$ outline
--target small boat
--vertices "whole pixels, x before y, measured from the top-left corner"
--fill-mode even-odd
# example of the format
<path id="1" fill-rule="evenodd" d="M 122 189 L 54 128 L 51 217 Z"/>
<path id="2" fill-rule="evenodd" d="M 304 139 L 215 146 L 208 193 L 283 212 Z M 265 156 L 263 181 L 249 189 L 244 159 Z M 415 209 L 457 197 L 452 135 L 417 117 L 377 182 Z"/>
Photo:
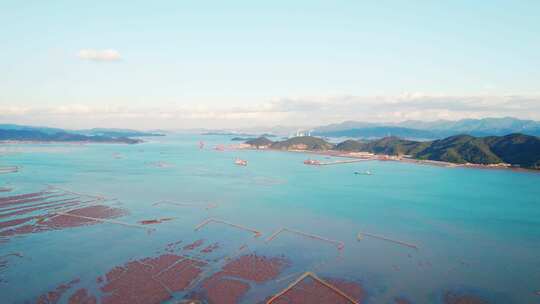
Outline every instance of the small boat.
<path id="1" fill-rule="evenodd" d="M 307 165 L 320 165 L 320 162 L 317 160 L 308 159 L 304 161 L 304 164 Z"/>
<path id="2" fill-rule="evenodd" d="M 13 188 L 7 187 L 0 187 L 0 192 L 9 192 L 13 190 Z"/>
<path id="3" fill-rule="evenodd" d="M 237 165 L 242 166 L 247 166 L 248 162 L 249 161 L 237 158 L 234 163 Z"/>
<path id="4" fill-rule="evenodd" d="M 367 171 L 361 172 L 355 171 L 354 174 L 357 175 L 372 175 L 372 174 L 369 170 L 365 170 Z"/>

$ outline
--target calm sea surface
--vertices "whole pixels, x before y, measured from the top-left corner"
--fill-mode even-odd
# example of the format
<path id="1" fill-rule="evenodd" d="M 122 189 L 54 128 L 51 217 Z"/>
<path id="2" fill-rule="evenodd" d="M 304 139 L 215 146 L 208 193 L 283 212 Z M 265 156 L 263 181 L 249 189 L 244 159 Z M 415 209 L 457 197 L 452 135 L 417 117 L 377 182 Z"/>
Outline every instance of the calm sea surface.
<path id="1" fill-rule="evenodd" d="M 210 148 L 217 143 L 233 144 L 226 136 L 171 135 L 166 137 L 149 138 L 147 143 L 135 145 L 20 145 L 0 146 L 0 166 L 21 166 L 20 172 L 0 175 L 0 186 L 14 187 L 12 193 L 0 193 L 0 197 L 43 190 L 49 184 L 79 192 L 99 194 L 118 199 L 109 204 L 129 210 L 129 214 L 117 220 L 132 223 L 145 219 L 173 217 L 172 221 L 153 226 L 154 232 L 112 224 L 95 225 L 19 236 L 0 244 L 0 257 L 17 252 L 23 257 L 8 256 L 8 266 L 0 271 L 0 303 L 22 303 L 35 300 L 39 295 L 75 278 L 91 290 L 96 289 L 95 278 L 130 260 L 150 256 L 172 242 L 180 240 L 186 242 L 201 239 L 220 243 L 223 252 L 232 252 L 242 244 L 262 255 L 284 254 L 292 261 L 283 278 L 264 287 L 274 292 L 284 288 L 303 271 L 313 271 L 321 276 L 343 278 L 361 283 L 366 290 L 368 303 L 391 303 L 395 297 L 402 296 L 416 303 L 442 303 L 441 297 L 448 291 L 478 295 L 494 303 L 540 303 L 540 296 L 534 294 L 540 289 L 540 174 L 495 170 L 448 168 L 392 162 L 371 161 L 330 166 L 306 166 L 301 162 L 312 155 L 267 151 L 216 151 Z M 266 238 L 283 226 L 344 242 L 345 248 L 339 253 L 332 244 L 287 233 L 267 244 Z M 195 225 L 212 217 L 258 229 L 263 235 L 256 239 L 248 232 L 222 225 L 210 225 L 194 232 Z M 367 236 L 357 241 L 358 232 L 365 232 L 417 245 L 419 250 Z M 196 204 L 194 206 L 152 205 L 162 200 Z M 243 299 L 244 304 L 258 300 L 256 291 L 250 291 Z M 233 161 L 237 156 L 250 161 L 247 167 L 234 166 Z M 208 149 L 198 150 L 198 140 L 205 140 Z M 208 210 L 196 206 L 215 203 L 217 207 Z M 371 171 L 374 175 L 354 175 L 355 171 Z M 323 156 L 316 158 L 330 162 Z"/>

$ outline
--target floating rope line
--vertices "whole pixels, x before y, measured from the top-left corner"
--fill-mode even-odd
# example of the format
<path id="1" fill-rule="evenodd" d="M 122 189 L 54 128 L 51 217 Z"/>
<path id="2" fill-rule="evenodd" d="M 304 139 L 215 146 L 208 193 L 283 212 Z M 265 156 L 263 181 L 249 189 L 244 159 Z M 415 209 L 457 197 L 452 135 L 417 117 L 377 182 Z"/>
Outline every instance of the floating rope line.
<path id="1" fill-rule="evenodd" d="M 52 185 L 47 185 L 49 189 L 54 189 L 62 191 L 69 194 L 86 197 L 95 198 L 100 201 L 111 200 L 115 200 L 106 198 L 104 195 L 96 194 L 98 195 L 93 195 L 82 193 L 80 193 L 56 186 Z"/>
<path id="2" fill-rule="evenodd" d="M 363 236 L 367 236 L 381 240 L 393 243 L 411 248 L 417 250 L 419 249 L 418 246 L 413 244 L 397 240 L 395 240 L 382 236 L 372 234 L 364 232 L 358 232 L 357 236 L 357 240 L 359 241 L 363 239 Z"/>
<path id="3" fill-rule="evenodd" d="M 42 200 L 38 200 L 37 203 L 32 204 L 28 204 L 21 206 L 17 206 L 17 205 L 13 207 L 8 206 L 3 208 L 0 208 L 0 212 L 3 212 L 17 210 L 23 210 L 26 208 L 30 208 L 42 206 L 52 205 L 52 204 L 65 202 L 74 201 L 79 199 L 79 197 L 71 197 L 69 198 L 52 201 L 46 201 L 47 198 L 46 198 Z"/>
<path id="4" fill-rule="evenodd" d="M 308 277 L 310 277 L 320 283 L 348 301 L 353 304 L 361 304 L 340 290 L 329 283 L 318 277 L 315 273 L 311 272 L 306 272 L 293 282 L 286 288 L 280 292 L 269 299 L 265 304 L 271 304 L 280 297 L 285 294 L 297 285 L 302 281 Z"/>
<path id="5" fill-rule="evenodd" d="M 212 209 L 217 207 L 217 204 L 213 203 L 212 203 L 205 205 L 200 203 L 184 202 L 177 202 L 166 200 L 161 200 L 151 205 L 154 206 L 165 204 L 179 206 L 185 207 L 186 206 L 195 207 L 199 207 L 204 208 L 207 210 Z"/>
<path id="6" fill-rule="evenodd" d="M 236 251 L 229 255 L 214 261 L 215 263 L 219 263 L 220 261 L 224 261 L 228 262 L 237 257 L 246 249 L 248 248 L 248 244 L 242 244 Z M 199 284 L 204 278 L 205 280 L 206 275 L 212 271 L 214 271 L 210 268 L 208 268 L 201 273 L 198 278 L 194 280 L 190 283 L 186 289 L 190 289 Z M 202 260 L 199 260 L 195 258 L 192 258 L 192 259 L 196 261 L 200 261 L 204 263 L 209 263 Z M 186 255 L 184 255 L 188 258 L 191 258 L 190 256 Z"/>
<path id="7" fill-rule="evenodd" d="M 321 236 L 300 231 L 287 228 L 281 228 L 270 236 L 265 242 L 268 243 L 270 242 L 283 232 L 288 232 L 300 235 L 306 237 L 326 242 L 336 245 L 338 250 L 340 251 L 344 249 L 345 245 L 342 241 L 335 240 L 326 238 Z"/>
<path id="8" fill-rule="evenodd" d="M 333 259 L 325 259 L 319 262 L 312 267 L 311 266 L 312 272 L 318 271 L 324 268 L 326 268 L 329 263 L 336 261 L 339 261 L 342 257 L 339 255 L 335 257 L 335 260 Z M 279 283 L 280 282 L 287 280 L 292 277 L 303 274 L 305 272 L 303 271 L 298 271 L 296 272 L 295 272 L 275 280 L 274 281 Z"/>
<path id="9" fill-rule="evenodd" d="M 18 252 L 14 253 L 10 253 L 2 256 L 0 256 L 0 258 L 6 258 L 12 256 L 19 257 L 17 258 L 22 258 L 23 256 L 23 254 Z"/>
<path id="10" fill-rule="evenodd" d="M 196 226 L 194 231 L 197 231 L 206 225 L 212 222 L 219 223 L 231 226 L 232 227 L 248 231 L 254 233 L 254 237 L 258 237 L 263 234 L 259 231 L 251 228 L 236 224 L 232 223 L 222 220 L 213 218 L 209 218 Z"/>
<path id="11" fill-rule="evenodd" d="M 85 219 L 92 220 L 100 222 L 115 224 L 124 226 L 129 227 L 137 228 L 146 230 L 147 232 L 151 232 L 155 229 L 145 227 L 141 225 L 128 223 L 123 222 L 114 220 L 97 218 L 84 216 L 80 215 L 72 214 L 64 212 L 55 212 L 56 215 L 70 216 Z"/>
<path id="12" fill-rule="evenodd" d="M 70 201 L 57 203 L 54 202 L 47 205 L 30 208 L 23 208 L 7 213 L 0 214 L 0 219 L 3 218 L 16 216 L 43 210 L 54 210 L 61 209 L 65 207 L 67 207 L 78 206 L 83 204 L 75 199 L 71 199 Z"/>

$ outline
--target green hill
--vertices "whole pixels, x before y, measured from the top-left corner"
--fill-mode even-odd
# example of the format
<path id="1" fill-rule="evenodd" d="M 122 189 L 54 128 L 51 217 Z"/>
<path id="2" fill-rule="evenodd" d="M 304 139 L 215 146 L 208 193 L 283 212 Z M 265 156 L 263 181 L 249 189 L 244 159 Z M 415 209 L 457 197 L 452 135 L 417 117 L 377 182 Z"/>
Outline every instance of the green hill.
<path id="1" fill-rule="evenodd" d="M 366 144 L 367 143 L 356 140 L 347 140 L 345 141 L 337 144 L 335 148 L 336 150 L 343 151 L 355 152 L 362 151 L 367 151 L 368 149 Z"/>
<path id="2" fill-rule="evenodd" d="M 320 138 L 309 136 L 302 136 L 300 137 L 294 137 L 283 141 L 275 142 L 270 146 L 272 149 L 289 150 L 293 149 L 294 150 L 312 150 L 321 151 L 333 149 L 334 145 Z"/>
<path id="3" fill-rule="evenodd" d="M 540 169 L 540 138 L 521 134 L 511 134 L 501 137 L 492 136 L 484 138 L 484 140 L 491 150 L 506 163 L 514 164 L 518 164 L 523 167 Z"/>
<path id="4" fill-rule="evenodd" d="M 484 141 L 484 138 L 478 138 L 467 135 L 458 135 L 439 140 L 434 141 L 424 149 L 421 150 L 414 154 L 414 156 L 420 159 L 424 159 L 444 161 L 455 163 L 495 164 L 505 162 L 496 155 Z"/>
<path id="5" fill-rule="evenodd" d="M 398 155 L 406 154 L 418 159 L 442 161 L 457 163 L 491 164 L 502 163 L 508 163 L 517 166 L 528 168 L 540 169 L 540 138 L 533 136 L 518 134 L 511 134 L 504 136 L 476 137 L 468 135 L 458 135 L 439 140 L 422 142 L 416 141 L 405 140 L 395 137 L 387 137 L 382 139 L 365 142 L 353 140 L 348 140 L 336 145 L 336 150 L 345 151 L 363 151 L 377 154 Z"/>
<path id="6" fill-rule="evenodd" d="M 272 141 L 267 138 L 263 136 L 255 139 L 253 139 L 247 140 L 245 143 L 258 148 L 261 147 L 267 147 L 273 144 L 273 141 Z"/>
<path id="7" fill-rule="evenodd" d="M 364 142 L 353 140 L 348 140 L 336 145 L 336 149 L 342 151 L 363 151 L 377 154 L 398 155 L 408 155 L 416 153 L 428 146 L 430 142 L 420 142 L 401 139 L 397 137 L 386 137 L 381 139 Z"/>

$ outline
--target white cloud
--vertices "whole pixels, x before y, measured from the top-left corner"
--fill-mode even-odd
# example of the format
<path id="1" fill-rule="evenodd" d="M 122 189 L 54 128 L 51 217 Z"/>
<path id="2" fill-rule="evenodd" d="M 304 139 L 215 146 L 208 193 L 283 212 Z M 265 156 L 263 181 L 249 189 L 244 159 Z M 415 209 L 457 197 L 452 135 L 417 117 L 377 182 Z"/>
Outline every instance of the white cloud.
<path id="1" fill-rule="evenodd" d="M 265 102 L 242 106 L 215 107 L 203 104 L 195 105 L 175 105 L 159 107 L 111 106 L 100 106 L 84 104 L 71 104 L 49 107 L 0 107 L 0 119 L 6 122 L 34 123 L 64 127 L 77 128 L 100 126 L 107 127 L 151 128 L 191 128 L 195 127 L 220 128 L 285 125 L 294 126 L 314 126 L 351 120 L 370 122 L 395 122 L 407 120 L 418 120 L 431 121 L 439 119 L 455 120 L 465 118 L 475 118 L 513 116 L 518 118 L 540 120 L 540 96 L 530 96 L 508 95 L 504 96 L 486 95 L 468 96 L 434 95 L 418 93 L 410 93 L 397 96 L 320 96 L 285 98 L 275 98 Z"/>
<path id="2" fill-rule="evenodd" d="M 0 106 L 0 117 L 5 116 L 12 116 L 23 115 L 27 114 L 32 111 L 29 107 L 9 106 Z"/>
<path id="3" fill-rule="evenodd" d="M 119 52 L 117 50 L 111 49 L 100 50 L 92 49 L 82 49 L 77 53 L 77 57 L 84 60 L 97 61 L 116 61 L 121 60 L 121 56 Z"/>

